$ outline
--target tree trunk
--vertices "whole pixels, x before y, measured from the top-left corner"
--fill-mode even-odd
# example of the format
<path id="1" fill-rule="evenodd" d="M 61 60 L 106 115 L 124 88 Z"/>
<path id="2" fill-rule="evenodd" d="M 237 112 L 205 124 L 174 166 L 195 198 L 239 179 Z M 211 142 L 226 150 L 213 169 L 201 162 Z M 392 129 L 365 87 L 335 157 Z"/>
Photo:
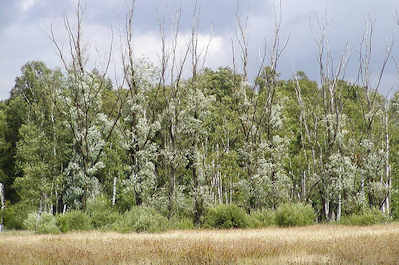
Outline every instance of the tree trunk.
<path id="1" fill-rule="evenodd" d="M 112 202 L 112 206 L 115 206 L 116 196 L 116 187 L 117 179 L 118 178 L 114 177 L 113 182 L 113 191 Z"/>
<path id="2" fill-rule="evenodd" d="M 325 217 L 327 221 L 329 221 L 330 215 L 329 209 L 330 203 L 328 199 L 325 199 L 324 206 Z"/>
<path id="3" fill-rule="evenodd" d="M 339 222 L 341 218 L 342 206 L 342 198 L 341 191 L 338 196 L 338 205 L 337 212 L 336 221 Z"/>
<path id="4" fill-rule="evenodd" d="M 200 219 L 203 214 L 203 202 L 202 197 L 200 193 L 200 185 L 198 176 L 196 168 L 196 164 L 195 157 L 196 147 L 193 152 L 193 157 L 191 163 L 192 174 L 194 185 L 194 224 L 196 224 L 196 225 L 200 223 Z"/>
<path id="5" fill-rule="evenodd" d="M 306 199 L 306 172 L 304 169 L 303 173 L 302 184 L 302 201 L 305 201 Z"/>
<path id="6" fill-rule="evenodd" d="M 173 165 L 171 168 L 171 171 L 169 177 L 168 196 L 168 216 L 169 220 L 173 215 L 175 210 L 175 169 Z"/>
<path id="7" fill-rule="evenodd" d="M 4 184 L 0 183 L 0 195 L 1 211 L 0 228 L 0 232 L 4 231 L 3 230 L 3 225 L 4 221 L 3 216 L 3 212 L 5 208 L 4 190 L 4 189 L 3 185 Z"/>
<path id="8" fill-rule="evenodd" d="M 387 193 L 383 207 L 385 212 L 389 215 L 390 213 L 390 188 L 391 190 L 390 183 L 390 165 L 389 161 L 390 153 L 389 132 L 388 127 L 388 120 L 387 105 L 385 108 L 385 150 L 385 185 L 387 188 Z"/>

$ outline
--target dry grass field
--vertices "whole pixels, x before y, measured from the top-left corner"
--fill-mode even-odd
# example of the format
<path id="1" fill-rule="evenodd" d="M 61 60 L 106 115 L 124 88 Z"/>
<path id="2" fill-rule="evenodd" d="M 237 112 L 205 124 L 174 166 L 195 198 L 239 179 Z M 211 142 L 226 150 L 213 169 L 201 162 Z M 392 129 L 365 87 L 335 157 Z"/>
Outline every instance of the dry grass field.
<path id="1" fill-rule="evenodd" d="M 333 225 L 319 225 L 296 228 L 271 228 L 255 230 L 195 231 L 175 231 L 158 234 L 126 234 L 95 232 L 87 232 L 58 235 L 35 235 L 24 232 L 4 233 L 0 234 L 0 264 L 94 264 L 98 265 L 103 264 L 399 264 L 399 224 L 391 224 L 366 227 L 341 226 Z"/>

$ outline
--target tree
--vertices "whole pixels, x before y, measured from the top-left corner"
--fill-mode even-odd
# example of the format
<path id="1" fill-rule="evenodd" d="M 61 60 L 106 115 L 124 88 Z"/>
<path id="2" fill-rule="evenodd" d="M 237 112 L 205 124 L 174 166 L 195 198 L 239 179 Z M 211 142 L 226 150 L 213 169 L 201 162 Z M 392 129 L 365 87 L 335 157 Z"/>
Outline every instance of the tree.
<path id="1" fill-rule="evenodd" d="M 109 83 L 106 76 L 110 61 L 110 51 L 104 71 L 101 74 L 99 70 L 87 71 L 87 58 L 82 47 L 82 10 L 79 1 L 76 8 L 76 29 L 73 28 L 67 16 L 65 19 L 65 27 L 70 47 L 70 56 L 72 60 L 70 64 L 67 63 L 65 55 L 56 39 L 53 31 L 50 33 L 54 44 L 59 52 L 59 56 L 65 68 L 67 74 L 66 85 L 59 97 L 58 108 L 64 117 L 68 128 L 72 136 L 72 152 L 69 163 L 66 169 L 66 179 L 67 189 L 63 198 L 72 206 L 78 208 L 85 208 L 87 199 L 99 192 L 99 182 L 97 177 L 97 173 L 104 168 L 104 150 L 110 140 L 117 123 L 121 116 L 121 109 L 120 98 L 118 95 L 118 101 L 114 103 L 116 115 L 108 116 L 102 112 L 101 99 L 104 92 L 109 89 Z"/>
<path id="2" fill-rule="evenodd" d="M 68 138 L 62 131 L 62 123 L 61 118 L 56 108 L 58 89 L 63 81 L 63 77 L 60 71 L 51 71 L 43 62 L 29 62 L 23 67 L 21 76 L 17 77 L 15 86 L 12 92 L 12 98 L 10 103 L 18 102 L 20 107 L 25 111 L 20 122 L 17 134 L 19 139 L 16 145 L 16 150 L 17 166 L 14 187 L 16 187 L 22 200 L 34 202 L 41 209 L 53 210 L 58 211 L 58 204 L 61 188 L 60 184 L 65 155 L 69 151 L 65 143 Z M 28 192 L 31 188 L 32 183 L 39 183 L 43 184 L 43 190 L 37 190 L 37 194 Z"/>

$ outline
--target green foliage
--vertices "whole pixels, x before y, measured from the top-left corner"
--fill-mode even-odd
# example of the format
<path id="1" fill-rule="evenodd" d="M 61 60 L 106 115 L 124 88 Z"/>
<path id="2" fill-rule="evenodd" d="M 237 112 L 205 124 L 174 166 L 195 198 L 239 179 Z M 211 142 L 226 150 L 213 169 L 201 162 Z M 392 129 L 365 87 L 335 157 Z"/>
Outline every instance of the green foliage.
<path id="1" fill-rule="evenodd" d="M 371 209 L 366 209 L 360 214 L 354 214 L 349 216 L 345 216 L 341 219 L 340 223 L 346 225 L 356 225 L 360 226 L 378 224 L 388 223 L 391 219 L 379 210 L 375 208 Z"/>
<path id="2" fill-rule="evenodd" d="M 118 200 L 117 199 L 116 205 L 121 213 L 127 212 L 128 211 L 133 207 L 133 203 L 131 202 L 135 201 L 135 197 L 133 192 L 129 189 L 125 189 L 120 192 Z"/>
<path id="3" fill-rule="evenodd" d="M 230 228 L 245 228 L 249 227 L 250 223 L 247 215 L 244 210 L 235 205 L 226 205 L 222 204 L 212 208 L 208 209 L 206 216 L 205 215 L 204 227 L 209 228 L 229 229 Z"/>
<path id="4" fill-rule="evenodd" d="M 399 191 L 397 190 L 395 190 L 392 195 L 392 215 L 393 219 L 398 220 L 399 220 Z"/>
<path id="5" fill-rule="evenodd" d="M 313 208 L 309 205 L 305 205 L 301 203 L 287 203 L 278 207 L 275 214 L 275 220 L 277 225 L 285 227 L 294 226 L 301 226 L 313 224 L 315 220 L 315 214 Z"/>
<path id="6" fill-rule="evenodd" d="M 88 201 L 86 209 L 86 212 L 90 217 L 93 228 L 98 229 L 102 229 L 110 227 L 114 222 L 120 218 L 120 215 L 118 211 L 112 208 L 110 201 L 104 196 L 100 196 L 92 200 Z"/>
<path id="7" fill-rule="evenodd" d="M 343 221 L 350 223 L 368 223 L 379 222 L 378 215 L 362 211 L 369 207 L 380 207 L 391 194 L 390 206 L 394 218 L 399 218 L 399 154 L 399 121 L 398 116 L 399 92 L 391 99 L 385 128 L 385 99 L 373 91 L 369 96 L 365 88 L 339 79 L 333 90 L 328 82 L 320 86 L 300 71 L 292 80 L 280 80 L 280 75 L 273 67 L 264 67 L 256 80 L 247 80 L 243 74 L 224 67 L 217 70 L 204 69 L 191 78 L 168 84 L 159 84 L 157 69 L 144 61 L 132 66 L 132 76 L 127 77 L 128 89 L 112 89 L 113 84 L 97 71 L 53 71 L 40 62 L 30 62 L 24 66 L 9 99 L 0 104 L 0 183 L 4 184 L 6 200 L 11 203 L 22 202 L 26 204 L 7 205 L 2 214 L 7 229 L 21 229 L 28 213 L 39 208 L 48 209 L 54 206 L 58 212 L 66 205 L 71 209 L 82 209 L 82 212 L 72 212 L 58 216 L 58 224 L 62 231 L 89 229 L 115 229 L 119 231 L 162 231 L 168 227 L 172 229 L 191 229 L 198 224 L 218 228 L 263 227 L 272 225 L 289 226 L 311 224 L 316 218 L 312 207 L 299 204 L 283 204 L 301 199 L 311 202 L 320 220 L 333 221 L 333 216 L 354 214 Z M 109 199 L 115 184 L 116 207 L 111 207 Z M 383 140 L 389 131 L 389 156 Z M 207 210 L 208 205 L 230 203 L 237 205 L 221 205 Z M 386 175 L 386 158 L 389 158 L 390 176 Z M 374 103 L 365 104 L 375 94 Z M 249 217 L 242 209 L 252 213 Z M 161 216 L 169 216 L 168 222 Z M 106 197 L 98 196 L 102 191 Z M 270 208 L 278 211 L 261 210 Z"/>
<path id="8" fill-rule="evenodd" d="M 191 230 L 195 228 L 192 218 L 185 217 L 181 217 L 173 216 L 169 221 L 169 229 L 174 230 Z"/>
<path id="9" fill-rule="evenodd" d="M 273 226 L 276 225 L 276 212 L 272 210 L 268 209 L 260 209 L 262 210 L 258 210 L 251 212 L 250 216 L 252 225 L 252 227 L 256 228 L 263 227 Z"/>
<path id="10" fill-rule="evenodd" d="M 72 210 L 64 214 L 61 214 L 57 215 L 57 224 L 60 229 L 62 232 L 77 231 L 81 231 L 88 230 L 92 229 L 91 220 L 89 216 L 85 213 L 81 211 L 76 210 Z"/>
<path id="11" fill-rule="evenodd" d="M 60 233 L 60 229 L 57 226 L 57 221 L 56 217 L 51 214 L 45 212 L 39 215 L 38 213 L 34 212 L 30 213 L 23 223 L 25 228 L 31 231 L 35 231 L 36 233 L 45 234 L 56 234 Z"/>
<path id="12" fill-rule="evenodd" d="M 3 218 L 5 227 L 7 229 L 14 229 L 18 230 L 20 229 L 24 229 L 24 222 L 26 218 L 27 220 L 28 214 L 29 212 L 33 211 L 33 210 L 32 206 L 22 202 L 20 202 L 13 205 L 10 205 L 5 208 L 2 213 Z"/>
<path id="13" fill-rule="evenodd" d="M 129 211 L 122 215 L 113 225 L 113 229 L 119 232 L 124 232 L 122 233 L 131 232 L 159 232 L 166 231 L 168 227 L 168 220 L 157 212 L 157 211 L 151 208 L 147 207 L 139 207 L 135 206 Z"/>

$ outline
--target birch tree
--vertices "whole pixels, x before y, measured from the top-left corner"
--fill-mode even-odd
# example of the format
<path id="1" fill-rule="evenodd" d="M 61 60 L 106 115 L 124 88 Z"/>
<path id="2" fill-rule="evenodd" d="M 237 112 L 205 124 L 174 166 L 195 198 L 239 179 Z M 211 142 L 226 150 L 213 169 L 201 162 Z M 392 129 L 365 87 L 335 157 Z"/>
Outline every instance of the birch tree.
<path id="1" fill-rule="evenodd" d="M 160 124 L 158 116 L 152 118 L 149 112 L 149 93 L 156 85 L 158 74 L 154 66 L 144 60 L 137 60 L 134 55 L 133 26 L 134 6 L 132 6 L 127 16 L 125 32 L 126 36 L 126 50 L 122 56 L 123 60 L 123 65 L 124 79 L 128 87 L 127 95 L 127 100 L 124 107 L 122 124 L 120 128 L 122 135 L 123 146 L 127 152 L 129 176 L 126 183 L 127 187 L 133 191 L 135 200 L 135 205 L 140 205 L 144 203 L 148 206 L 151 202 L 151 197 L 155 193 L 156 181 L 157 182 L 154 162 L 158 157 L 158 146 L 154 140 L 155 135 L 160 129 Z"/>
<path id="2" fill-rule="evenodd" d="M 3 215 L 5 208 L 5 202 L 4 191 L 4 187 L 2 183 L 0 183 L 0 202 L 1 206 L 0 211 L 1 211 L 0 224 L 0 232 L 4 231 L 3 230 L 4 219 Z"/>
<path id="3" fill-rule="evenodd" d="M 112 43 L 104 69 L 101 73 L 98 71 L 88 71 L 88 57 L 83 48 L 82 32 L 82 7 L 78 1 L 75 13 L 76 20 L 74 26 L 68 16 L 64 20 L 65 28 L 67 35 L 71 61 L 67 62 L 67 56 L 62 49 L 60 44 L 57 40 L 54 31 L 50 32 L 54 44 L 58 51 L 61 60 L 68 75 L 65 89 L 61 93 L 58 107 L 65 117 L 65 123 L 73 138 L 73 149 L 69 163 L 66 169 L 66 183 L 68 188 L 65 193 L 65 199 L 71 206 L 79 208 L 85 208 L 87 199 L 99 191 L 99 182 L 95 175 L 104 168 L 103 157 L 106 144 L 109 140 L 121 115 L 121 104 L 114 103 L 119 108 L 115 108 L 116 115 L 111 118 L 102 113 L 101 103 L 101 96 L 108 84 L 106 76 L 111 59 Z"/>
<path id="4" fill-rule="evenodd" d="M 289 40 L 281 41 L 281 2 L 279 12 L 276 17 L 270 51 L 265 50 L 263 54 L 260 58 L 260 65 L 255 79 L 254 79 L 252 88 L 249 86 L 247 70 L 248 56 L 247 23 L 237 16 L 238 32 L 238 40 L 243 76 L 238 95 L 241 99 L 241 106 L 239 120 L 243 137 L 243 142 L 239 152 L 241 159 L 244 163 L 247 179 L 241 181 L 241 185 L 244 190 L 247 190 L 250 209 L 258 208 L 268 206 L 273 208 L 277 207 L 278 203 L 288 200 L 288 192 L 290 189 L 290 184 L 286 173 L 282 166 L 286 139 L 283 139 L 277 134 L 282 124 L 281 107 L 276 96 L 276 92 L 279 88 L 277 69 L 279 60 Z M 269 59 L 269 67 L 264 66 Z M 265 198 L 271 199 L 267 205 Z M 274 198 L 269 196 L 273 194 Z"/>
<path id="5" fill-rule="evenodd" d="M 65 156 L 68 151 L 67 141 L 69 137 L 66 134 L 61 121 L 62 117 L 56 108 L 57 99 L 63 80 L 62 72 L 49 70 L 42 62 L 31 62 L 23 67 L 23 73 L 17 80 L 17 84 L 13 91 L 14 95 L 22 97 L 27 107 L 26 119 L 21 127 L 19 131 L 20 139 L 17 144 L 18 169 L 22 172 L 21 177 L 17 177 L 14 184 L 18 188 L 22 200 L 29 200 L 36 203 L 40 212 L 41 210 L 52 211 L 59 211 L 58 202 L 60 198 L 62 189 L 62 180 L 63 166 L 65 162 Z M 30 188 L 35 184 L 41 187 L 34 191 Z"/>

